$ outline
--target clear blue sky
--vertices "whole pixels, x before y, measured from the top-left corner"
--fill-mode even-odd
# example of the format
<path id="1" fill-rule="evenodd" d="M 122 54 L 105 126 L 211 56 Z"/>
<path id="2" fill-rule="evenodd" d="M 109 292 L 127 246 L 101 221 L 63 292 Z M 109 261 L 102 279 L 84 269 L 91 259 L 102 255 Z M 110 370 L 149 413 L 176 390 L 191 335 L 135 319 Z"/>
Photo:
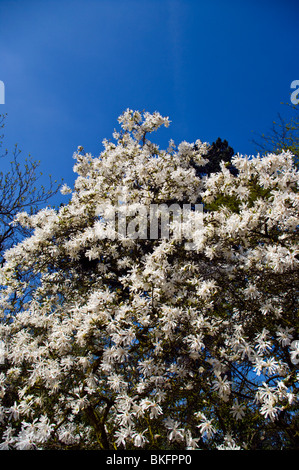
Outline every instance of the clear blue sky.
<path id="1" fill-rule="evenodd" d="M 251 141 L 254 132 L 261 133 L 268 130 L 278 113 L 288 111 L 280 102 L 290 102 L 290 83 L 299 78 L 298 58 L 299 40 L 299 2 L 288 0 L 30 0 L 0 0 L 0 78 L 5 84 L 5 104 L 0 105 L 0 113 L 8 113 L 5 145 L 11 148 L 18 141 L 24 159 L 30 153 L 34 159 L 40 160 L 43 172 L 72 185 L 74 180 L 72 156 L 78 145 L 83 145 L 85 150 L 97 155 L 102 151 L 102 138 L 110 138 L 117 123 L 117 117 L 127 108 L 159 112 L 170 117 L 172 124 L 159 135 L 159 142 L 164 146 L 171 137 L 178 143 L 183 140 L 192 142 L 199 138 L 210 143 L 218 137 L 226 139 L 236 152 L 252 154 L 256 151 Z"/>

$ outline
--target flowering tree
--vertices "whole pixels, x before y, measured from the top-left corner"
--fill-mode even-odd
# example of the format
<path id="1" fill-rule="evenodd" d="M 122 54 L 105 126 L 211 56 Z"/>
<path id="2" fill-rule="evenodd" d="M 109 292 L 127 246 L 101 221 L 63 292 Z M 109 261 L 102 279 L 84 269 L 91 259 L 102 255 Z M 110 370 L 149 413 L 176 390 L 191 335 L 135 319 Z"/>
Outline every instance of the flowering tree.
<path id="1" fill-rule="evenodd" d="M 6 349 L 0 375 L 0 410 L 1 448 L 31 449 L 133 449 L 295 448 L 298 444 L 298 315 L 297 311 L 298 241 L 298 173 L 289 152 L 249 158 L 235 155 L 231 162 L 238 171 L 233 174 L 222 163 L 220 172 L 201 179 L 196 174 L 194 162 L 199 166 L 206 164 L 207 144 L 182 142 L 177 148 L 172 140 L 166 152 L 147 139 L 149 134 L 170 121 L 157 113 L 141 113 L 128 110 L 119 118 L 122 130 L 113 134 L 115 142 L 104 141 L 104 150 L 96 159 L 79 147 L 74 168 L 78 175 L 73 191 L 63 186 L 63 192 L 72 192 L 70 202 L 58 210 L 45 209 L 34 215 L 20 213 L 14 222 L 33 230 L 33 234 L 5 254 L 5 263 L 0 272 L 2 321 L 0 331 Z M 181 236 L 172 236 L 179 220 L 169 217 L 170 236 L 153 237 L 140 230 L 142 210 L 167 203 L 190 204 L 190 209 L 181 224 Z M 203 223 L 190 231 L 198 200 L 204 201 Z M 131 230 L 123 231 L 123 221 L 131 225 Z"/>

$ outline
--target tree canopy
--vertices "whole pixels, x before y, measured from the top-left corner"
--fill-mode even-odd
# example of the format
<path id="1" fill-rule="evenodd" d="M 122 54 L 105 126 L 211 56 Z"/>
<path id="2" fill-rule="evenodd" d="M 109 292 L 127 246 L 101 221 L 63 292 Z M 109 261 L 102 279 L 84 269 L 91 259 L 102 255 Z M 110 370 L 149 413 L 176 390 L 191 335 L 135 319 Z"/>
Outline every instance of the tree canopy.
<path id="1" fill-rule="evenodd" d="M 64 185 L 62 193 L 71 193 L 70 202 L 56 210 L 46 208 L 32 215 L 23 211 L 15 217 L 15 222 L 32 231 L 31 235 L 5 253 L 5 262 L 0 271 L 1 290 L 0 305 L 2 316 L 0 332 L 6 346 L 5 356 L 0 375 L 0 420 L 1 448 L 32 449 L 248 449 L 299 448 L 298 402 L 298 188 L 298 174 L 291 152 L 286 151 L 261 157 L 233 156 L 230 163 L 238 170 L 233 174 L 223 161 L 218 171 L 203 178 L 198 176 L 195 166 L 206 166 L 209 146 L 202 142 L 174 144 L 172 140 L 167 150 L 160 149 L 148 136 L 160 127 L 169 125 L 169 119 L 158 114 L 128 110 L 119 117 L 121 129 L 113 134 L 114 141 L 105 140 L 103 152 L 95 158 L 81 148 L 74 154 L 77 177 L 73 190 Z M 170 202 L 185 203 L 184 218 L 168 214 L 169 236 L 163 236 L 162 216 Z M 151 236 L 150 225 L 153 205 L 159 216 L 158 236 Z M 193 210 L 199 201 L 210 208 L 206 212 Z"/>

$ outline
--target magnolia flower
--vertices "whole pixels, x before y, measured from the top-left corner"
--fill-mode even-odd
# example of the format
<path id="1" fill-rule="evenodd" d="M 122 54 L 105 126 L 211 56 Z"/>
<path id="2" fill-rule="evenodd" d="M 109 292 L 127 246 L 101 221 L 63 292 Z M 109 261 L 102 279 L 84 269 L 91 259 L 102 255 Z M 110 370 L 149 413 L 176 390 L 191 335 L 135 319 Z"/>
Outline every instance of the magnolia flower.
<path id="1" fill-rule="evenodd" d="M 135 446 L 138 447 L 143 447 L 146 442 L 148 442 L 148 440 L 144 435 L 147 431 L 147 429 L 145 429 L 142 433 L 134 432 L 132 434 L 133 441 Z"/>
<path id="2" fill-rule="evenodd" d="M 19 420 L 20 410 L 19 404 L 18 406 L 16 402 L 14 402 L 14 405 L 9 408 L 9 419 L 11 419 L 15 421 Z"/>
<path id="3" fill-rule="evenodd" d="M 291 352 L 290 350 L 291 359 L 292 363 L 296 365 L 297 364 L 299 363 L 299 341 L 293 341 L 291 344 Z"/>
<path id="4" fill-rule="evenodd" d="M 61 194 L 66 195 L 66 194 L 70 194 L 72 191 L 70 187 L 66 184 L 64 184 L 61 188 L 60 190 Z"/>
<path id="5" fill-rule="evenodd" d="M 278 340 L 281 344 L 282 346 L 286 346 L 290 344 L 293 337 L 292 333 L 294 332 L 294 328 L 290 327 L 292 328 L 287 327 L 285 328 L 279 327 L 277 330 L 276 334 L 278 338 Z"/>
<path id="6" fill-rule="evenodd" d="M 281 408 L 275 405 L 272 400 L 269 400 L 262 405 L 260 409 L 260 413 L 266 418 L 270 418 L 271 421 L 275 421 Z"/>
<path id="7" fill-rule="evenodd" d="M 199 442 L 200 438 L 193 438 L 191 432 L 188 430 L 186 433 L 186 450 L 195 450 L 197 447 L 198 449 L 198 440 Z"/>
<path id="8" fill-rule="evenodd" d="M 206 436 L 208 439 L 212 438 L 212 437 L 216 431 L 216 430 L 212 424 L 212 420 L 205 419 L 202 423 L 197 426 L 199 429 L 202 436 Z"/>
<path id="9" fill-rule="evenodd" d="M 212 382 L 213 384 L 212 390 L 214 390 L 218 392 L 220 397 L 224 400 L 226 401 L 228 398 L 229 393 L 230 395 L 230 387 L 231 383 L 228 379 L 227 381 L 227 376 L 222 377 L 219 375 L 217 375 L 217 379 Z"/>
<path id="10" fill-rule="evenodd" d="M 14 430 L 12 427 L 8 426 L 3 433 L 2 438 L 3 440 L 1 444 L 0 442 L 0 450 L 10 450 L 14 444 L 15 443 Z"/>
<path id="11" fill-rule="evenodd" d="M 217 446 L 217 449 L 220 450 L 241 450 L 241 446 L 237 445 L 235 441 L 232 437 L 231 435 L 226 435 L 224 438 L 224 443 L 219 446 Z"/>
<path id="12" fill-rule="evenodd" d="M 232 415 L 235 419 L 239 420 L 243 418 L 245 414 L 245 409 L 244 405 L 239 404 L 237 399 L 236 399 L 232 407 L 231 406 L 231 411 L 230 411 Z"/>
<path id="13" fill-rule="evenodd" d="M 141 399 L 140 406 L 143 411 L 150 409 L 150 418 L 152 419 L 156 418 L 160 415 L 163 414 L 163 410 L 162 410 L 161 406 L 151 400 L 147 399 L 143 399 L 142 401 Z"/>

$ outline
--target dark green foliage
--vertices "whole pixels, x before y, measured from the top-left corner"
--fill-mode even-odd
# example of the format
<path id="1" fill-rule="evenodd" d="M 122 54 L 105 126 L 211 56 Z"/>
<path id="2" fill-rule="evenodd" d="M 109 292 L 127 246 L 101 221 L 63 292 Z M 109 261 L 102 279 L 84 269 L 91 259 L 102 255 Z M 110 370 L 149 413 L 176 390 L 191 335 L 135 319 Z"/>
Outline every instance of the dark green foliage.
<path id="1" fill-rule="evenodd" d="M 196 170 L 198 176 L 201 177 L 206 175 L 210 175 L 211 173 L 215 173 L 220 171 L 220 165 L 221 161 L 226 162 L 232 174 L 237 174 L 236 168 L 231 164 L 231 160 L 235 153 L 232 147 L 229 146 L 227 140 L 223 140 L 218 137 L 216 141 L 212 143 L 205 158 L 209 162 L 205 165 L 200 167 L 193 162 L 193 166 Z M 196 145 L 195 146 L 195 150 L 197 150 Z"/>

